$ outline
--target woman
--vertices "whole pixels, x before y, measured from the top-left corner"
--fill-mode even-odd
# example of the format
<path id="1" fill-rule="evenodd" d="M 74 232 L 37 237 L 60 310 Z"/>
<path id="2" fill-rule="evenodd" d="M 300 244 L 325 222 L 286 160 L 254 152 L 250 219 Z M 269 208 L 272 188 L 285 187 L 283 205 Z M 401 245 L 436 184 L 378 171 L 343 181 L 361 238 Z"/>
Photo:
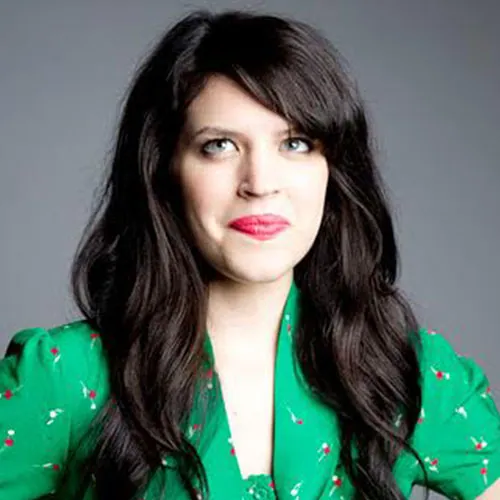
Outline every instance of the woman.
<path id="1" fill-rule="evenodd" d="M 124 108 L 111 169 L 102 198 L 79 249 L 73 268 L 74 296 L 85 319 L 50 329 L 32 328 L 16 333 L 0 366 L 0 422 L 5 441 L 0 451 L 0 493 L 2 498 L 169 499 L 210 499 L 407 499 L 416 483 L 455 498 L 500 498 L 500 418 L 483 372 L 474 361 L 458 356 L 443 335 L 421 326 L 395 284 L 398 258 L 390 212 L 370 146 L 370 135 L 360 97 L 330 42 L 309 26 L 289 19 L 233 11 L 215 15 L 201 10 L 186 17 L 169 30 L 137 74 Z"/>

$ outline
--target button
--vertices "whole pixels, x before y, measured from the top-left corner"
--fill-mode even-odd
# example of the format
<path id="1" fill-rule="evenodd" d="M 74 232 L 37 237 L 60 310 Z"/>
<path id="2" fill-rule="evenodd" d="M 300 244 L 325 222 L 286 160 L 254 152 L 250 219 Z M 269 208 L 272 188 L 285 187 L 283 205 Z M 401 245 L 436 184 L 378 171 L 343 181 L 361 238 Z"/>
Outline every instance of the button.
<path id="1" fill-rule="evenodd" d="M 267 475 L 257 475 L 248 477 L 245 481 L 246 484 L 245 493 L 243 497 L 244 500 L 276 500 L 275 492 L 272 486 L 273 480 L 271 476 Z"/>

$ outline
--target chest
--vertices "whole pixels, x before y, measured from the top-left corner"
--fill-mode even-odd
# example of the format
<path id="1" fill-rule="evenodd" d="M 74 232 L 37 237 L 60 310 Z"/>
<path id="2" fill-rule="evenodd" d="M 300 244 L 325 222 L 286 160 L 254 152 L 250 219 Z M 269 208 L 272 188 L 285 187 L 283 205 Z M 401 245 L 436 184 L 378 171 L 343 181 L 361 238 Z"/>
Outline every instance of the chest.
<path id="1" fill-rule="evenodd" d="M 274 423 L 274 365 L 273 358 L 269 356 L 268 360 L 256 359 L 239 360 L 239 362 L 229 361 L 220 364 L 217 368 L 233 450 L 242 476 L 246 477 L 253 474 L 271 474 L 272 469 Z"/>

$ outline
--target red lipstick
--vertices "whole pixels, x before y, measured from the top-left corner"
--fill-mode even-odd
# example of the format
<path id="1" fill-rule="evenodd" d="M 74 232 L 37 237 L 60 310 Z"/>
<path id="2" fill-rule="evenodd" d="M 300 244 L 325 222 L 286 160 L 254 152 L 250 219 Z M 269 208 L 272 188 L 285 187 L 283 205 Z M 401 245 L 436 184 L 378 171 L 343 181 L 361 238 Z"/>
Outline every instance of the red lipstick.
<path id="1" fill-rule="evenodd" d="M 280 216 L 272 214 L 263 214 L 261 215 L 256 215 L 246 216 L 232 220 L 229 224 L 231 228 L 244 233 L 256 239 L 263 240 L 271 239 L 284 230 L 290 225 L 289 221 Z"/>

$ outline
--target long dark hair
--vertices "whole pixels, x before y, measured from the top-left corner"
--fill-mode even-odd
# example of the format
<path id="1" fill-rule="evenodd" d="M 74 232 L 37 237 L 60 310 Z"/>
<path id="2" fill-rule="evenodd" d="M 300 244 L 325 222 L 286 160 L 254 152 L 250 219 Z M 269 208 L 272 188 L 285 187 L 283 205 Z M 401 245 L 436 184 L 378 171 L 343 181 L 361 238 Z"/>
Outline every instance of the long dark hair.
<path id="1" fill-rule="evenodd" d="M 197 253 L 185 226 L 179 187 L 170 167 L 188 106 L 213 73 L 231 78 L 269 109 L 281 115 L 308 135 L 321 141 L 330 168 L 324 214 L 319 233 L 310 251 L 293 271 L 301 296 L 301 322 L 297 336 L 297 352 L 306 381 L 338 415 L 341 432 L 341 461 L 353 484 L 357 498 L 403 499 L 391 470 L 399 453 L 405 448 L 423 464 L 409 443 L 421 409 L 420 375 L 415 342 L 408 337 L 419 326 L 411 307 L 395 284 L 400 263 L 388 199 L 375 162 L 373 142 L 361 97 L 343 59 L 324 36 L 306 24 L 285 17 L 237 11 L 218 12 L 196 11 L 175 24 L 162 38 L 137 73 L 124 106 L 110 170 L 100 199 L 79 246 L 72 270 L 72 283 L 75 301 L 88 323 L 100 333 L 109 364 L 112 403 L 105 406 L 99 436 L 85 472 L 93 477 L 97 499 L 131 499 L 144 490 L 166 453 L 178 459 L 180 479 L 194 500 L 194 479 L 207 490 L 207 478 L 198 453 L 185 437 L 183 426 L 195 400 L 197 378 L 203 358 L 203 339 L 206 316 L 206 294 L 209 272 Z M 350 453 L 353 443 L 360 452 L 355 461 Z M 399 427 L 394 425 L 397 413 L 403 414 Z"/>

